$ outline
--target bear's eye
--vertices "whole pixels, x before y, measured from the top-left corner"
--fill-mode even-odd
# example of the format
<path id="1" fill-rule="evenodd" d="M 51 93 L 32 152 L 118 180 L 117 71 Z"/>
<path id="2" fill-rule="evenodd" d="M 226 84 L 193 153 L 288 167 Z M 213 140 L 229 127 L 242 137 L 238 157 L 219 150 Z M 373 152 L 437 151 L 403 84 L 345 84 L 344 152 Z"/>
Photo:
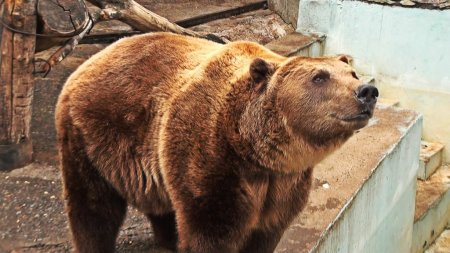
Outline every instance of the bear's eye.
<path id="1" fill-rule="evenodd" d="M 352 75 L 355 79 L 359 80 L 359 79 L 355 71 L 352 71 Z"/>
<path id="2" fill-rule="evenodd" d="M 327 71 L 323 70 L 314 75 L 314 76 L 312 80 L 314 83 L 319 84 L 323 83 L 330 79 L 330 73 Z"/>

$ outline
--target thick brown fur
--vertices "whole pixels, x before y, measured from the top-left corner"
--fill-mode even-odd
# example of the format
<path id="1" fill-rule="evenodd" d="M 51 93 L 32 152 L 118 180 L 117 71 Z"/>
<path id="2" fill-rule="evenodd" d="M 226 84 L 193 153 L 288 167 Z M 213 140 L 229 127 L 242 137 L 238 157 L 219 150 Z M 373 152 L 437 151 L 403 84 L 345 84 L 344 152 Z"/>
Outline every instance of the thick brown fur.
<path id="1" fill-rule="evenodd" d="M 361 104 L 355 97 L 355 91 L 361 83 L 352 76 L 352 69 L 343 58 L 309 58 L 280 56 L 257 44 L 249 42 L 238 42 L 222 45 L 204 40 L 165 33 L 156 33 L 132 37 L 118 41 L 84 63 L 68 80 L 59 98 L 56 115 L 56 120 L 67 208 L 76 252 L 114 252 L 115 240 L 129 204 L 146 214 L 153 226 L 156 238 L 162 245 L 182 252 L 202 253 L 273 252 L 285 229 L 306 203 L 311 185 L 312 167 L 338 147 L 352 135 L 353 131 L 364 126 L 368 121 L 343 121 L 346 117 L 361 113 Z"/>

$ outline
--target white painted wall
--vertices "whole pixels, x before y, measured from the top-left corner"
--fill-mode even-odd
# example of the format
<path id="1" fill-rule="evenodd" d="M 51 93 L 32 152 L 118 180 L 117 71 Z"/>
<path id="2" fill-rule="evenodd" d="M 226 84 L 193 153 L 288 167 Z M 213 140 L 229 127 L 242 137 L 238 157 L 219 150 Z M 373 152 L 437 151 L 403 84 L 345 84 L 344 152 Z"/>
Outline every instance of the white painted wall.
<path id="1" fill-rule="evenodd" d="M 386 6 L 358 1 L 342 0 L 300 0 L 299 9 L 299 17 L 297 31 L 305 33 L 323 33 L 327 35 L 325 46 L 325 53 L 330 55 L 343 53 L 351 55 L 354 59 L 354 66 L 358 71 L 374 77 L 383 97 L 399 100 L 401 106 L 417 110 L 424 115 L 424 125 L 423 138 L 430 141 L 443 143 L 446 147 L 444 151 L 446 161 L 450 162 L 450 10 L 434 10 Z"/>

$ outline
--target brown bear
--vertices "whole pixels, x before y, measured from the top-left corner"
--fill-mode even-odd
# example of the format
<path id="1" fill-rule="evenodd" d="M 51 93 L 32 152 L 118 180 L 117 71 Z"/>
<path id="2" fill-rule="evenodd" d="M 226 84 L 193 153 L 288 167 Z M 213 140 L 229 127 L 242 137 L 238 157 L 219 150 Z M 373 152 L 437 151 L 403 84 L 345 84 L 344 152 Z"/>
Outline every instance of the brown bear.
<path id="1" fill-rule="evenodd" d="M 366 125 L 373 112 L 378 92 L 375 87 L 361 84 L 345 56 L 325 58 L 283 57 L 255 43 L 242 41 L 223 45 L 201 39 L 165 33 L 153 33 L 123 39 L 111 45 L 84 63 L 70 77 L 64 87 L 57 104 L 56 121 L 66 203 L 76 252 L 114 252 L 116 238 L 128 205 L 132 205 L 146 215 L 152 224 L 157 242 L 164 246 L 186 253 L 254 253 L 273 252 L 285 229 L 306 203 L 311 186 L 312 170 L 315 165 L 349 138 L 355 131 Z"/>

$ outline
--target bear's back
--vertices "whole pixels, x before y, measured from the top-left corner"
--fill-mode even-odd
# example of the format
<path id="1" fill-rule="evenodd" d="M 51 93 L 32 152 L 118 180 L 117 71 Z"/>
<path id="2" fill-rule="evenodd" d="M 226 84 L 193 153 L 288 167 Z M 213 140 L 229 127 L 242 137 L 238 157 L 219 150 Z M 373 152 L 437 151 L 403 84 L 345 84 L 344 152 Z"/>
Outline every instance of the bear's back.
<path id="1" fill-rule="evenodd" d="M 202 61 L 201 56 L 223 46 L 209 41 L 165 33 L 155 33 L 131 37 L 116 42 L 95 55 L 80 66 L 68 79 L 59 97 L 56 112 L 56 125 L 59 141 L 68 137 L 80 143 L 82 150 L 100 173 L 105 177 L 133 204 L 137 206 L 147 202 L 145 198 L 158 196 L 164 202 L 155 207 L 142 207 L 146 209 L 166 209 L 171 205 L 160 189 L 156 189 L 154 180 L 160 180 L 159 170 L 148 168 L 157 166 L 158 160 L 154 158 L 155 152 L 153 143 L 147 142 L 158 130 L 158 112 L 182 84 L 183 80 L 176 80 L 181 70 L 193 69 Z M 137 179 L 136 175 L 148 174 L 145 179 Z M 194 59 L 187 54 L 200 56 Z"/>

